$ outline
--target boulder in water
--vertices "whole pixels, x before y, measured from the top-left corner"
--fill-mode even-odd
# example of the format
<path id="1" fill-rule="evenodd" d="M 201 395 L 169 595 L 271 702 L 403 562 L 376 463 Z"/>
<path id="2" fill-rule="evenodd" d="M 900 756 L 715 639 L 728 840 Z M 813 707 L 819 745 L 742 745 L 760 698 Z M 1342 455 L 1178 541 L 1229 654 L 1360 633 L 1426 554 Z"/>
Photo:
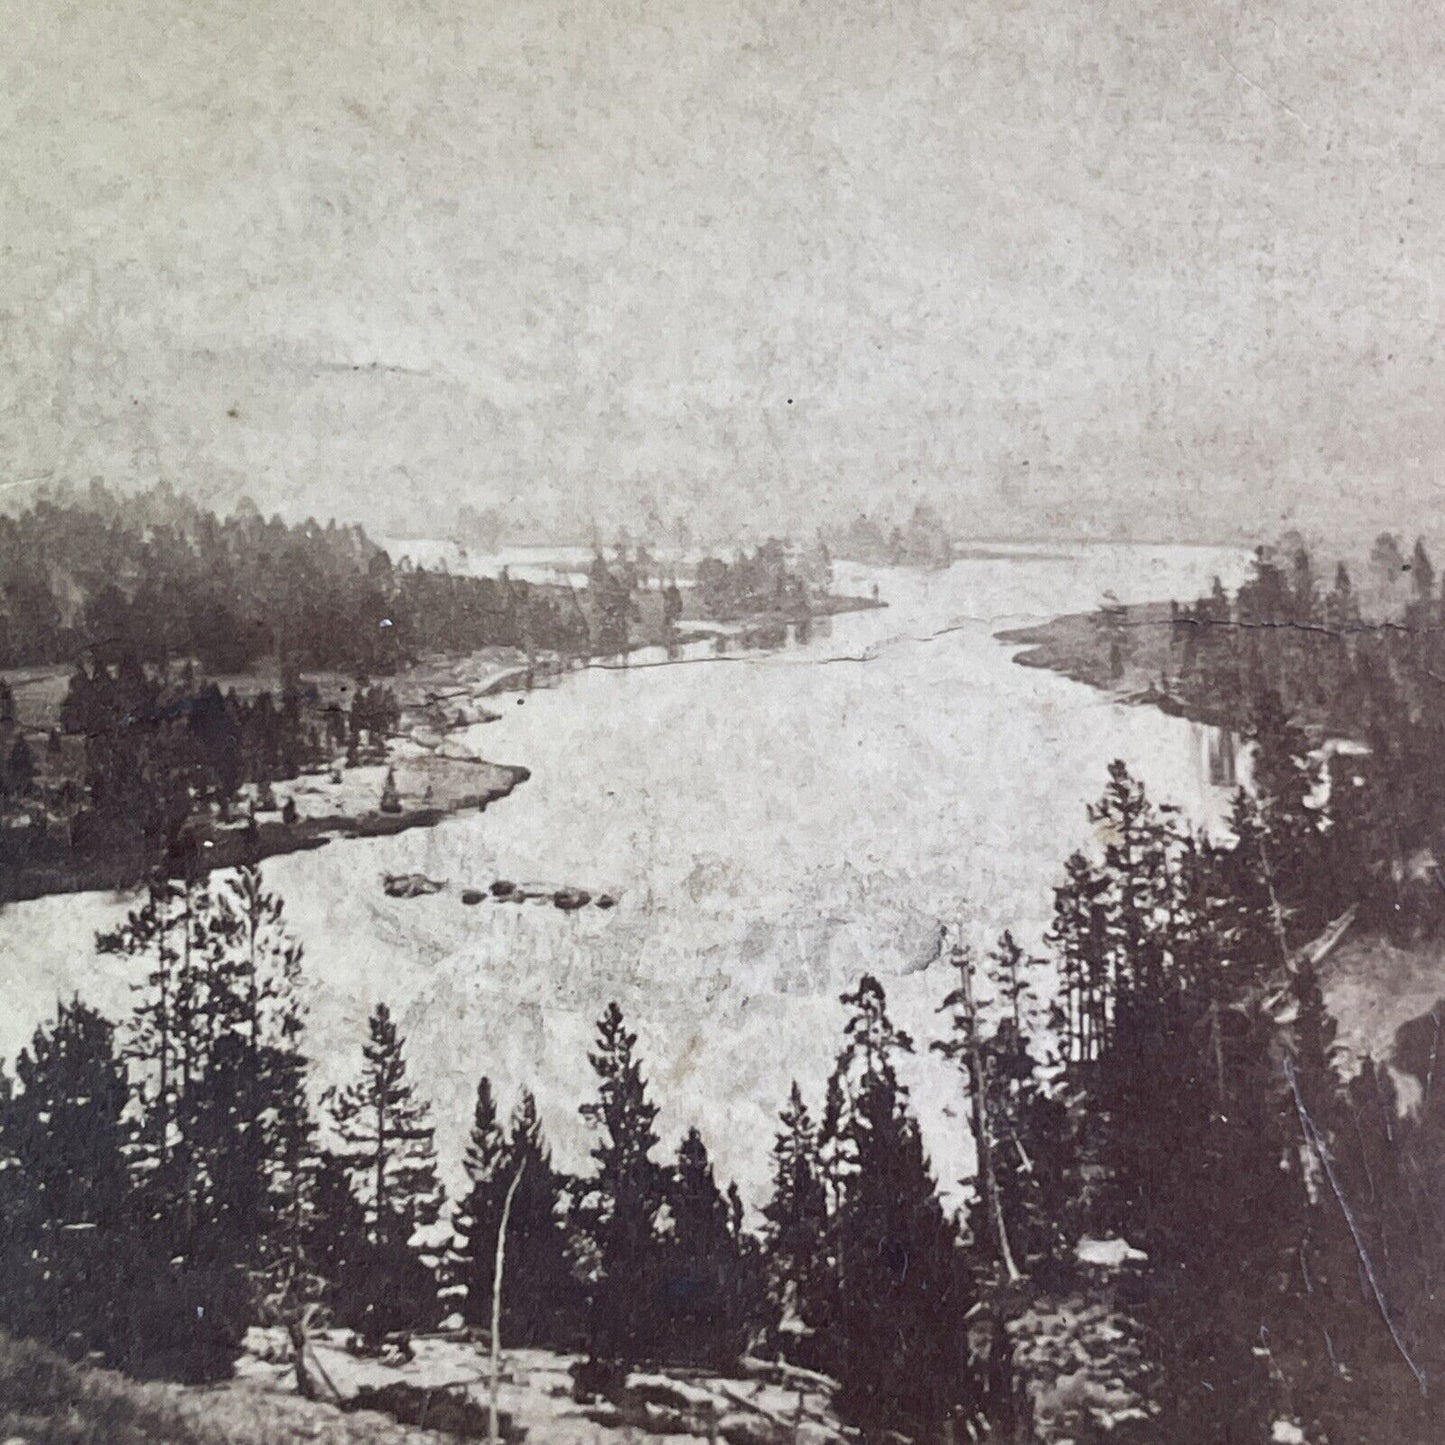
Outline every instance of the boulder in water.
<path id="1" fill-rule="evenodd" d="M 563 911 L 576 911 L 586 906 L 591 902 L 591 895 L 585 890 L 575 887 L 567 886 L 559 889 L 552 895 L 552 901 L 557 908 Z"/>
<path id="2" fill-rule="evenodd" d="M 446 887 L 445 882 L 433 880 L 419 873 L 411 873 L 398 875 L 386 874 L 383 878 L 383 887 L 387 896 L 399 898 L 413 898 L 437 893 Z"/>
<path id="3" fill-rule="evenodd" d="M 483 902 L 486 895 L 478 889 L 465 889 L 461 894 L 461 902 L 466 905 L 476 905 Z"/>

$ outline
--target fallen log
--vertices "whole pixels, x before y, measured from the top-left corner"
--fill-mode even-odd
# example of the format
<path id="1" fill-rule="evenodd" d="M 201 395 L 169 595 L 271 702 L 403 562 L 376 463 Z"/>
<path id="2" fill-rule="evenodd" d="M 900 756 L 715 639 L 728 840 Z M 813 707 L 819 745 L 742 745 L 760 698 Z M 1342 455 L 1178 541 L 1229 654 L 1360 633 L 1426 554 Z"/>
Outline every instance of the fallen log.
<path id="1" fill-rule="evenodd" d="M 1356 902 L 1325 928 L 1317 938 L 1299 950 L 1297 954 L 1297 961 L 1307 962 L 1314 967 L 1320 964 L 1341 942 L 1354 922 L 1360 907 Z"/>
<path id="2" fill-rule="evenodd" d="M 840 1387 L 838 1382 L 827 1376 L 781 1360 L 770 1361 L 751 1356 L 745 1356 L 738 1362 L 744 1373 L 764 1378 L 774 1377 L 785 1383 L 808 1383 L 825 1392 L 836 1393 Z"/>

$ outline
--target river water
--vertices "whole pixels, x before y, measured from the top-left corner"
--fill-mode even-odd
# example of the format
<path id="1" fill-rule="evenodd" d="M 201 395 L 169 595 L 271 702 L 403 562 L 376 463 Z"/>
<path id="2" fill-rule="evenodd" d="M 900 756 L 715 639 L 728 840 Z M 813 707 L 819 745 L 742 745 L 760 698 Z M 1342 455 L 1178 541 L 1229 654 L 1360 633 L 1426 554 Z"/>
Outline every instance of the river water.
<path id="1" fill-rule="evenodd" d="M 1127 601 L 1198 595 L 1216 572 L 1232 586 L 1246 565 L 1240 554 L 1207 549 L 1088 545 L 1058 550 L 1005 549 L 934 572 L 839 565 L 838 590 L 880 593 L 888 608 L 841 616 L 783 649 L 589 668 L 548 689 L 502 697 L 503 718 L 469 739 L 490 758 L 531 768 L 531 780 L 486 812 L 388 839 L 348 840 L 264 865 L 306 950 L 311 1044 L 320 1084 L 344 1078 L 357 1060 L 367 1011 L 383 999 L 402 1020 L 414 1079 L 434 1104 L 440 1152 L 453 1181 L 478 1074 L 490 1073 L 505 1103 L 532 1087 L 563 1164 L 581 1165 L 587 1144 L 576 1107 L 593 1087 L 586 1054 L 597 1014 L 615 997 L 638 1032 L 668 1151 L 689 1122 L 700 1125 L 722 1174 L 761 1198 L 775 1114 L 795 1076 L 816 1106 L 840 1036 L 839 994 L 866 969 L 884 980 L 896 1016 L 920 1041 L 906 1070 L 940 1179 L 949 1187 L 967 1165 L 965 1114 L 955 1080 L 925 1049 L 950 980 L 935 959 L 941 925 L 984 944 L 1009 926 L 1027 943 L 1039 940 L 1063 857 L 1090 840 L 1085 804 L 1101 790 L 1108 760 L 1120 756 L 1145 778 L 1153 794 L 1205 822 L 1218 819 L 1224 796 L 1210 781 L 1210 738 L 1198 727 L 1015 662 L 994 632 L 1094 606 L 1106 590 Z M 9 1004 L 0 1023 L 0 1048 L 8 1057 L 59 996 L 76 991 L 117 1015 L 127 1009 L 136 969 L 92 954 L 93 931 L 117 918 L 128 900 L 96 893 L 11 905 L 0 917 Z M 564 914 L 547 905 L 463 907 L 459 889 L 501 877 L 613 891 L 618 907 Z M 380 874 L 412 869 L 450 882 L 446 892 L 409 901 L 385 897 Z"/>

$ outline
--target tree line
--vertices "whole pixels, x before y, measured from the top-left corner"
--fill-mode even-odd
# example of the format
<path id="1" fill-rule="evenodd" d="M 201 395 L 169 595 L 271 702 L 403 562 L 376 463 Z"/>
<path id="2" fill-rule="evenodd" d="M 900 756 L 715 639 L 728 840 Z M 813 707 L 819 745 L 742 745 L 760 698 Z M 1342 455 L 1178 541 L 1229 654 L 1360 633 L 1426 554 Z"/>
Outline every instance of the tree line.
<path id="1" fill-rule="evenodd" d="M 153 881 L 142 903 L 96 947 L 137 961 L 146 971 L 132 1016 L 119 1028 L 80 1001 L 62 1004 L 5 1076 L 0 1118 L 0 1250 L 7 1282 L 0 1307 L 5 1326 L 144 1375 L 200 1382 L 229 1374 L 250 1324 L 285 1327 L 294 1336 L 318 1318 L 353 1332 L 357 1349 L 374 1350 L 458 1312 L 467 1323 L 488 1327 L 501 1217 L 509 1214 L 502 1338 L 584 1351 L 607 1380 L 642 1360 L 726 1370 L 761 1340 L 777 1340 L 786 1314 L 811 1341 L 800 1353 L 851 1380 L 845 1405 L 860 1421 L 925 1426 L 981 1404 L 964 1336 L 954 1326 L 975 1298 L 955 1226 L 943 1209 L 893 1059 L 912 1045 L 889 1021 L 882 988 L 870 978 L 844 1000 L 851 1012 L 823 1127 L 815 1127 L 795 1087 L 775 1146 L 775 1188 L 761 1236 L 749 1228 L 737 1188 L 718 1181 L 701 1133 L 689 1128 L 670 1161 L 659 1156 L 657 1113 L 633 1033 L 615 1003 L 602 1014 L 589 1058 L 597 1092 L 580 1108 L 594 1135 L 590 1169 L 571 1177 L 555 1167 L 532 1097 L 524 1092 L 506 1119 L 487 1077 L 480 1079 L 464 1163 L 468 1186 L 449 1213 L 438 1178 L 430 1110 L 408 1077 L 404 1038 L 384 1003 L 371 1013 L 354 1081 L 314 1101 L 309 1090 L 300 947 L 255 868 L 224 877 Z"/>
<path id="2" fill-rule="evenodd" d="M 1393 534 L 1381 534 L 1360 568 L 1340 560 L 1327 576 L 1299 538 L 1256 550 L 1250 575 L 1232 595 L 1216 579 L 1210 592 L 1192 603 L 1172 604 L 1167 655 L 1157 660 L 1162 691 L 1192 715 L 1240 731 L 1249 731 L 1260 697 L 1273 696 L 1280 712 L 1317 745 L 1347 741 L 1357 748 L 1316 757 L 1313 766 L 1336 796 L 1335 825 L 1350 838 L 1336 849 L 1337 862 L 1349 868 L 1335 877 L 1344 897 L 1359 901 L 1375 925 L 1399 938 L 1437 930 L 1445 920 L 1438 862 L 1445 847 L 1445 778 L 1437 764 L 1445 737 L 1445 584 L 1421 539 L 1409 551 Z M 1113 650 L 1115 674 L 1146 645 L 1128 626 L 1127 610 L 1115 607 L 1101 612 L 1101 643 Z"/>
<path id="3" fill-rule="evenodd" d="M 1118 762 L 1090 814 L 1100 846 L 1067 859 L 1038 953 L 1007 932 L 982 956 L 955 939 L 930 1049 L 957 1067 L 959 1116 L 977 1160 L 961 1216 L 946 1208 L 899 1065 L 921 1045 L 894 1023 L 879 978 L 867 974 L 840 999 L 846 1018 L 834 1067 L 815 1098 L 795 1082 L 779 1116 L 768 1197 L 755 1230 L 735 1189 L 719 1181 L 696 1129 L 665 1159 L 638 1039 L 614 1003 L 601 1017 L 588 1059 L 595 1091 L 580 1107 L 594 1139 L 588 1168 L 571 1177 L 554 1165 L 533 1100 L 523 1093 L 507 1116 L 488 1079 L 479 1080 L 461 1196 L 447 1205 L 438 1181 L 430 1111 L 407 1076 L 404 1038 L 384 1005 L 372 1012 L 354 1081 L 317 1102 L 308 1089 L 300 949 L 257 873 L 153 883 L 143 902 L 98 946 L 142 961 L 148 978 L 120 1030 L 78 1002 L 65 1005 L 15 1062 L 0 1116 L 5 1324 L 144 1373 L 213 1379 L 231 1368 L 247 1324 L 333 1320 L 368 1350 L 455 1314 L 488 1329 L 498 1233 L 510 1194 L 502 1339 L 582 1351 L 603 1386 L 640 1362 L 727 1370 L 745 1352 L 773 1354 L 838 1380 L 837 1407 L 868 1438 L 1029 1440 L 1038 1387 L 1096 1369 L 1128 1407 L 1071 1421 L 1072 1437 L 1142 1442 L 1425 1442 L 1439 1438 L 1445 1342 L 1445 1112 L 1437 1082 L 1438 1018 L 1404 1031 L 1392 1063 L 1416 1094 L 1407 1110 L 1381 1061 L 1346 1062 L 1320 986 L 1312 860 L 1332 833 L 1329 801 L 1305 800 L 1303 740 L 1283 723 L 1260 734 L 1254 793 L 1238 793 L 1225 837 L 1191 831 Z M 1083 1364 L 1034 1332 L 1044 1306 L 1098 1322 Z M 1102 1275 L 1085 1246 L 1123 1240 L 1133 1261 Z"/>
<path id="4" fill-rule="evenodd" d="M 326 702 L 294 667 L 284 667 L 277 692 L 264 687 L 250 697 L 200 676 L 191 661 L 177 667 L 145 666 L 134 652 L 125 652 L 113 667 L 97 657 L 76 666 L 59 707 L 55 726 L 33 744 L 17 721 L 12 690 L 0 680 L 0 824 L 18 824 L 0 829 L 0 890 L 24 869 L 48 865 L 62 870 L 94 856 L 113 860 L 117 878 L 135 878 L 183 846 L 189 825 L 199 815 L 230 824 L 248 789 L 253 811 L 296 821 L 294 804 L 277 805 L 272 784 L 329 768 L 385 760 L 388 740 L 400 726 L 400 708 L 393 690 L 360 675 L 339 701 Z"/>
<path id="5" fill-rule="evenodd" d="M 389 674 L 427 652 L 463 653 L 495 645 L 580 655 L 590 650 L 586 617 L 570 591 L 505 577 L 470 577 L 395 561 L 359 527 L 307 520 L 292 526 L 244 501 L 224 519 L 164 485 L 124 497 L 96 481 L 85 492 L 58 492 L 13 515 L 0 516 L 0 669 L 68 662 L 88 651 L 113 664 L 126 652 L 157 666 L 190 658 L 211 677 L 245 672 L 263 658 L 275 657 L 300 669 Z"/>
<path id="6" fill-rule="evenodd" d="M 125 497 L 96 482 L 84 491 L 56 491 L 14 515 L 0 515 L 0 669 L 70 662 L 85 652 L 113 665 L 127 653 L 149 666 L 191 659 L 209 676 L 243 673 L 266 657 L 298 669 L 388 675 L 428 653 L 462 654 L 493 646 L 579 657 L 624 651 L 638 637 L 661 643 L 683 609 L 675 581 L 666 586 L 644 545 L 606 560 L 598 550 L 584 586 L 529 583 L 502 571 L 498 577 L 459 575 L 394 559 L 359 526 L 265 518 L 246 500 L 224 519 L 164 485 Z M 708 558 L 698 574 L 715 616 L 808 611 L 808 587 L 828 585 L 811 558 L 800 572 L 787 563 L 782 543 L 770 542 L 729 562 Z M 639 604 L 650 572 L 659 576 L 659 615 L 642 618 Z"/>
<path id="7" fill-rule="evenodd" d="M 953 543 L 949 530 L 935 508 L 927 502 L 917 502 L 903 520 L 898 520 L 902 510 L 861 512 L 846 525 L 835 524 L 823 529 L 819 542 L 838 556 L 874 565 L 945 567 L 954 560 Z"/>

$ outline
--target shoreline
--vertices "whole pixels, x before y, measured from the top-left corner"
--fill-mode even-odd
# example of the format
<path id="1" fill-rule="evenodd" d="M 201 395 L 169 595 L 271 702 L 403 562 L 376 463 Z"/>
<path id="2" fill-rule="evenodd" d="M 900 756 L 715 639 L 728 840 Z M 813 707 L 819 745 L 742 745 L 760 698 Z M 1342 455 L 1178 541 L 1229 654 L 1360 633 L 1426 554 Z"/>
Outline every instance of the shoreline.
<path id="1" fill-rule="evenodd" d="M 188 867 L 205 872 L 321 848 L 339 839 L 391 837 L 410 830 L 435 827 L 453 817 L 483 810 L 508 797 L 532 776 L 529 768 L 446 751 L 449 737 L 499 719 L 485 707 L 484 699 L 559 683 L 570 674 L 605 662 L 604 655 L 548 655 L 529 660 L 519 651 L 488 650 L 467 654 L 421 658 L 385 682 L 396 689 L 404 713 L 399 731 L 388 740 L 386 760 L 346 767 L 339 782 L 326 783 L 326 771 L 310 771 L 273 785 L 278 810 L 255 816 L 253 825 L 221 822 L 214 816 L 193 818 L 186 829 L 186 855 L 157 861 L 138 840 L 92 853 L 67 852 L 68 845 L 42 830 L 22 846 L 27 854 L 0 871 L 0 906 L 84 892 L 133 892 L 158 867 L 177 877 Z M 677 640 L 688 645 L 731 636 L 722 629 L 734 622 L 761 633 L 826 617 L 887 607 L 882 599 L 830 594 L 805 618 L 776 613 L 748 614 L 739 619 L 686 619 Z M 381 812 L 379 801 L 386 772 L 394 771 L 401 808 L 399 812 Z M 62 669 L 32 669 L 27 681 L 56 690 Z M 270 679 L 261 673 L 226 679 L 250 692 Z M 641 637 L 628 647 L 626 655 L 659 645 Z M 290 801 L 300 815 L 284 822 L 279 809 Z"/>
<path id="2" fill-rule="evenodd" d="M 1111 673 L 1108 648 L 1100 644 L 1098 612 L 1062 614 L 1041 623 L 995 632 L 994 639 L 1002 644 L 1019 648 L 1011 660 L 1020 666 L 1054 672 L 1108 695 L 1123 705 L 1152 707 L 1169 716 L 1212 727 L 1239 730 L 1239 721 L 1168 692 L 1158 684 L 1168 658 L 1167 639 L 1172 622 L 1169 603 L 1129 603 L 1121 608 L 1121 625 L 1129 631 L 1137 655 L 1126 662 L 1117 677 Z M 1167 640 L 1162 651 L 1151 643 L 1161 636 Z"/>
<path id="3" fill-rule="evenodd" d="M 377 808 L 354 812 L 334 811 L 300 817 L 290 824 L 273 815 L 256 819 L 256 827 L 218 825 L 213 819 L 193 827 L 190 833 L 202 873 L 321 848 L 338 839 L 391 837 L 417 828 L 429 828 L 466 813 L 479 812 L 508 797 L 532 775 L 525 766 L 451 757 L 437 760 L 455 768 L 486 769 L 488 782 L 446 801 L 405 805 L 399 813 L 383 813 Z M 67 894 L 103 891 L 128 893 L 140 887 L 156 865 L 147 866 L 143 849 L 130 849 L 121 854 L 113 852 L 68 863 L 42 864 L 7 875 L 0 884 L 0 906 Z M 276 786 L 282 796 L 310 775 Z M 167 876 L 183 877 L 183 869 L 162 863 Z"/>

